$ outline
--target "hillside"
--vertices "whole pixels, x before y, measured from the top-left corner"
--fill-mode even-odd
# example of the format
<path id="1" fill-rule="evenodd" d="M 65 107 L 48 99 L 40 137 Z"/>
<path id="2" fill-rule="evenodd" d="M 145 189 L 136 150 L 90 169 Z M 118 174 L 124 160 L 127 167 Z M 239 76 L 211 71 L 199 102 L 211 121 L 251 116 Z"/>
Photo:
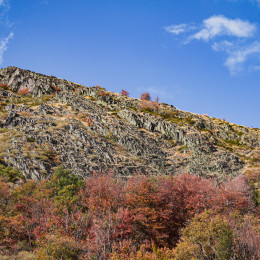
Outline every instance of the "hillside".
<path id="1" fill-rule="evenodd" d="M 107 91 L 99 86 L 87 87 L 64 80 L 13 67 L 0 70 L 0 91 L 1 95 L 0 116 L 0 259 L 28 260 L 65 259 L 158 260 L 168 259 L 181 260 L 206 259 L 260 259 L 260 244 L 259 214 L 260 130 L 232 124 L 223 120 L 178 110 L 173 106 L 148 100 L 136 99 Z"/>
<path id="2" fill-rule="evenodd" d="M 111 170 L 121 176 L 126 176 L 136 173 L 165 174 L 188 173 L 199 175 L 216 177 L 220 179 L 227 176 L 232 177 L 260 167 L 260 129 L 255 129 L 230 123 L 224 120 L 182 111 L 171 105 L 149 101 L 143 101 L 107 91 L 99 86 L 87 87 L 66 80 L 40 74 L 14 67 L 8 67 L 0 70 L 0 93 L 1 97 L 0 110 L 0 158 L 2 164 L 14 167 L 24 174 L 28 178 L 39 180 L 48 178 L 58 166 L 62 165 L 67 169 L 72 169 L 75 174 L 82 176 L 89 176 L 95 171 L 104 171 Z"/>

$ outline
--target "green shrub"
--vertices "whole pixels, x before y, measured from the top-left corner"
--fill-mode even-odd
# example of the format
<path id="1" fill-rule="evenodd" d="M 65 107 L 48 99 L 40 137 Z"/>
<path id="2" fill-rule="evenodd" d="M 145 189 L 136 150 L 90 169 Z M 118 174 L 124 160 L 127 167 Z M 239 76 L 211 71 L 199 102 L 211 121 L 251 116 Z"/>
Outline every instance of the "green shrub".
<path id="1" fill-rule="evenodd" d="M 3 163 L 2 165 L 0 160 L 0 176 L 7 180 L 6 181 L 14 183 L 20 180 L 24 180 L 25 178 L 23 174 L 19 171 L 9 166 L 5 166 Z"/>
<path id="2" fill-rule="evenodd" d="M 76 201 L 78 199 L 77 198 L 76 194 L 78 190 L 83 184 L 83 183 L 82 179 L 78 176 L 72 173 L 71 172 L 70 170 L 66 170 L 61 167 L 59 167 L 53 174 L 47 184 L 47 187 L 52 189 L 53 191 L 53 195 L 56 202 L 64 203 L 64 205 L 69 205 Z"/>
<path id="3" fill-rule="evenodd" d="M 76 241 L 73 239 L 65 237 L 57 237 L 52 235 L 52 236 L 47 237 L 46 241 L 44 242 L 37 253 L 37 257 L 35 258 L 38 260 L 50 260 L 54 259 L 61 260 L 59 259 L 66 260 L 75 260 L 79 259 L 81 251 L 82 251 Z"/>
<path id="4" fill-rule="evenodd" d="M 211 211 L 205 211 L 205 212 L 193 218 L 189 226 L 183 229 L 181 241 L 177 246 L 175 250 L 176 259 L 216 259 L 220 260 L 233 259 L 234 254 L 233 241 L 233 233 L 231 228 L 229 224 L 225 218 L 218 215 L 214 216 Z"/>

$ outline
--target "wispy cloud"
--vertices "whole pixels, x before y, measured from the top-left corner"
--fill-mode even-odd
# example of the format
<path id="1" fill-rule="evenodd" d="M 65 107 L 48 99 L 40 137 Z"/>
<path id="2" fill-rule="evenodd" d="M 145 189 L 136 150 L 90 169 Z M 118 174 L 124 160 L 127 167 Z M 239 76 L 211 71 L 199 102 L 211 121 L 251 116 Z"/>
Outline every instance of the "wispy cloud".
<path id="1" fill-rule="evenodd" d="M 165 29 L 167 32 L 172 33 L 177 35 L 181 33 L 186 32 L 188 29 L 188 25 L 186 24 L 178 24 L 180 25 L 176 25 L 166 26 Z"/>
<path id="2" fill-rule="evenodd" d="M 2 7 L 8 9 L 9 9 L 10 5 L 10 0 L 0 0 L 0 7 Z"/>
<path id="3" fill-rule="evenodd" d="M 253 56 L 257 55 L 260 56 L 260 42 L 258 41 L 252 42 L 254 43 L 247 44 L 243 46 L 235 44 L 229 41 L 222 41 L 220 42 L 216 42 L 212 44 L 212 46 L 213 50 L 223 52 L 227 52 L 228 56 L 224 64 L 229 70 L 231 74 L 235 74 L 242 69 L 242 65 L 251 57 L 249 56 Z M 258 70 L 259 66 L 249 66 L 250 71 L 251 70 Z"/>
<path id="4" fill-rule="evenodd" d="M 12 27 L 12 23 L 9 22 L 8 16 L 8 12 L 10 8 L 10 0 L 0 0 L 0 32 L 2 32 L 0 35 L 0 64 L 4 63 L 3 62 L 3 58 L 4 54 L 6 51 L 7 50 L 9 41 L 14 37 L 14 33 L 11 31 L 7 37 L 5 36 L 6 34 L 6 30 L 10 31 Z"/>
<path id="5" fill-rule="evenodd" d="M 245 21 L 238 19 L 229 19 L 221 15 L 217 15 L 219 16 L 213 16 L 203 21 L 203 28 L 199 31 L 190 37 L 192 38 L 190 39 L 194 39 L 207 41 L 214 38 L 218 36 L 232 36 L 245 38 L 250 37 L 253 35 L 256 30 L 256 26 L 255 25 L 248 22 L 249 21 Z"/>
<path id="6" fill-rule="evenodd" d="M 256 54 L 260 54 L 260 42 L 256 42 L 237 50 L 231 51 L 230 54 L 225 63 L 225 66 L 228 67 L 228 68 L 232 74 L 236 74 L 240 69 L 241 71 L 241 65 L 248 60 L 249 57 L 254 55 Z"/>
<path id="7" fill-rule="evenodd" d="M 13 25 L 9 20 L 8 15 L 8 11 L 9 11 L 11 7 L 10 4 L 10 0 L 0 0 L 0 26 L 3 27 L 7 27 L 11 28 Z"/>
<path id="8" fill-rule="evenodd" d="M 14 37 L 14 33 L 12 32 L 7 36 L 9 37 L 7 37 L 0 42 L 0 64 L 4 63 L 3 62 L 3 57 L 4 53 L 7 49 L 8 45 L 8 43 L 10 40 L 11 39 Z"/>
<path id="9" fill-rule="evenodd" d="M 190 31 L 185 30 L 185 28 L 189 28 L 189 24 L 182 24 L 186 27 L 179 25 L 173 25 L 165 27 L 165 30 L 170 33 L 177 35 L 181 33 L 186 33 L 186 39 L 185 44 L 190 43 L 195 40 L 201 40 L 210 43 L 213 50 L 216 51 L 225 53 L 227 57 L 224 64 L 229 70 L 231 74 L 235 74 L 243 68 L 243 66 L 250 58 L 260 54 L 260 41 L 257 40 L 256 35 L 257 29 L 257 25 L 244 20 L 238 19 L 230 19 L 222 15 L 216 15 L 204 20 L 201 26 L 193 26 L 195 32 L 191 33 Z M 183 29 L 180 33 L 178 30 L 178 29 Z M 173 29 L 171 32 L 171 28 Z"/>

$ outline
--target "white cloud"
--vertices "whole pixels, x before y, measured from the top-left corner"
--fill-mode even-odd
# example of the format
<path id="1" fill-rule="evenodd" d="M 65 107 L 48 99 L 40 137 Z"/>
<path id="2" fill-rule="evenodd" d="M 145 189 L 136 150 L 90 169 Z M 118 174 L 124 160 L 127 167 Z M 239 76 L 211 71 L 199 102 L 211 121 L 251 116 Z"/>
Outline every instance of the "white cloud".
<path id="1" fill-rule="evenodd" d="M 3 5 L 4 5 L 4 0 L 0 0 L 0 6 Z"/>
<path id="2" fill-rule="evenodd" d="M 229 41 L 223 40 L 225 41 L 217 42 L 213 43 L 212 46 L 213 50 L 221 52 L 224 52 L 227 56 L 226 60 L 224 64 L 229 70 L 231 74 L 235 74 L 240 71 L 243 67 L 243 65 L 251 56 L 260 54 L 260 42 L 256 41 L 252 43 L 244 45 L 236 44 Z M 259 66 L 249 66 L 250 71 L 251 70 L 259 70 Z"/>
<path id="3" fill-rule="evenodd" d="M 183 44 L 188 44 L 195 40 L 200 40 L 210 43 L 213 50 L 219 52 L 223 52 L 226 56 L 226 60 L 224 64 L 229 70 L 231 74 L 236 74 L 248 60 L 260 54 L 260 41 L 258 40 L 256 32 L 257 28 L 256 24 L 251 23 L 247 21 L 239 19 L 230 19 L 221 15 L 214 15 L 207 19 L 205 19 L 200 27 L 188 24 L 172 25 L 164 28 L 170 33 L 178 35 L 181 33 L 185 34 L 186 40 Z M 191 30 L 195 30 L 195 33 L 191 33 Z M 250 67 L 251 63 L 247 65 Z M 258 1 L 260 4 L 260 0 L 256 0 Z"/>
<path id="4" fill-rule="evenodd" d="M 248 22 L 249 21 L 244 21 L 240 19 L 229 19 L 221 15 L 217 15 L 219 16 L 213 16 L 203 21 L 203 29 L 202 29 L 198 32 L 190 37 L 190 39 L 194 39 L 207 41 L 217 36 L 225 35 L 238 37 L 245 38 L 252 36 L 256 30 L 256 26 L 255 25 Z"/>
<path id="5" fill-rule="evenodd" d="M 11 32 L 8 36 L 9 37 L 7 37 L 0 42 L 0 64 L 2 64 L 3 60 L 3 55 L 4 53 L 7 49 L 7 47 L 9 40 L 13 38 L 14 36 L 15 35 Z"/>
<path id="6" fill-rule="evenodd" d="M 184 32 L 188 30 L 188 28 L 187 24 L 180 24 L 178 25 L 174 25 L 166 26 L 165 29 L 167 32 L 172 33 L 177 35 Z"/>
<path id="7" fill-rule="evenodd" d="M 231 74 L 235 74 L 240 70 L 242 65 L 247 61 L 249 57 L 255 54 L 260 54 L 260 42 L 256 41 L 257 42 L 254 42 L 248 46 L 244 47 L 240 49 L 234 50 L 232 51 L 228 50 L 228 57 L 225 63 L 225 66 L 228 67 L 228 68 L 231 73 Z"/>
<path id="8" fill-rule="evenodd" d="M 243 64 L 249 60 L 252 56 L 260 56 L 260 42 L 256 41 L 252 43 L 244 45 L 238 43 L 234 43 L 229 41 L 223 40 L 225 41 L 218 42 L 214 42 L 212 45 L 212 50 L 220 52 L 224 52 L 227 56 L 226 60 L 224 64 L 229 70 L 231 74 L 235 74 L 241 70 L 242 70 L 243 66 Z M 255 71 L 259 70 L 260 66 L 249 66 L 249 69 Z"/>
<path id="9" fill-rule="evenodd" d="M 223 40 L 225 41 L 218 42 L 214 42 L 212 45 L 212 49 L 215 51 L 226 51 L 233 47 L 234 47 L 234 43 L 230 42 L 231 41 Z"/>

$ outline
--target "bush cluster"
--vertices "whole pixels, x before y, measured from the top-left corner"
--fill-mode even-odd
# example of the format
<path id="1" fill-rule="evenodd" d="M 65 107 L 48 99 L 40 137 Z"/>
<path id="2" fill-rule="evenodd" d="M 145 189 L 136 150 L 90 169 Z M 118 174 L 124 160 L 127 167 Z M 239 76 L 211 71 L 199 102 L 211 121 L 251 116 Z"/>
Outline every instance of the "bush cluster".
<path id="1" fill-rule="evenodd" d="M 11 185 L 7 179 L 2 178 L 0 182 L 0 255 L 18 255 L 25 251 L 33 253 L 35 259 L 259 259 L 259 221 L 256 216 L 256 208 L 248 181 L 244 175 L 218 185 L 212 180 L 186 174 L 174 176 L 136 176 L 123 180 L 110 173 L 106 174 L 96 173 L 84 181 L 79 177 L 60 167 L 48 180 L 37 182 L 30 180 L 15 186 Z"/>

